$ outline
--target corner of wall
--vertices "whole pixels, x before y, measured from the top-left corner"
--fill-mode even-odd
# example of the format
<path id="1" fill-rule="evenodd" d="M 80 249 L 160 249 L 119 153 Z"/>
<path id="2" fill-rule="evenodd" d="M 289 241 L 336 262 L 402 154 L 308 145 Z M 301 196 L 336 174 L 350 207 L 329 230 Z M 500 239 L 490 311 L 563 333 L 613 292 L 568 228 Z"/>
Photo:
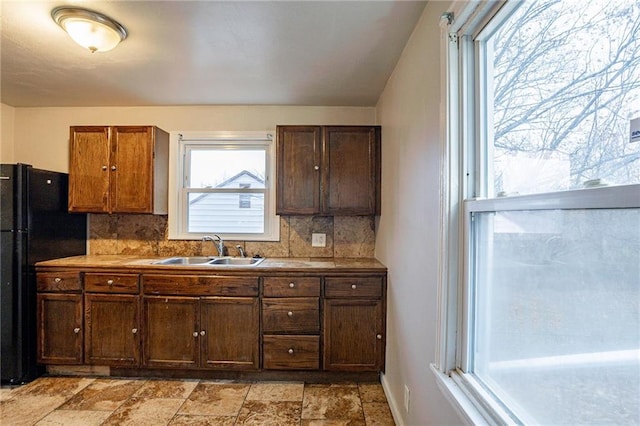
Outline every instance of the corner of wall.
<path id="1" fill-rule="evenodd" d="M 3 103 L 0 106 L 0 162 L 5 163 L 15 163 L 15 158 L 14 142 L 15 134 L 15 108 Z"/>

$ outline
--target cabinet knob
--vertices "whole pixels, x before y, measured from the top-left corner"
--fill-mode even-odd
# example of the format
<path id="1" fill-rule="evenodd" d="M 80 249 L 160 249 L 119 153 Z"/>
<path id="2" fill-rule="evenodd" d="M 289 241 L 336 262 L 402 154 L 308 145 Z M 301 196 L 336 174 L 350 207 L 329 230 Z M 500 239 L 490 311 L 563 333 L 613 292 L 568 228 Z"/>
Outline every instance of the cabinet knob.
<path id="1" fill-rule="evenodd" d="M 379 341 L 380 340 L 382 339 L 382 335 L 381 334 L 377 334 L 376 337 Z"/>
<path id="2" fill-rule="evenodd" d="M 200 330 L 200 335 L 203 336 L 207 333 L 203 330 L 201 332 Z"/>
<path id="3" fill-rule="evenodd" d="M 54 280 L 55 283 L 59 283 L 62 282 L 62 278 L 58 277 L 57 276 Z"/>
<path id="4" fill-rule="evenodd" d="M 132 330 L 132 334 L 137 334 L 138 329 L 137 328 L 133 328 Z"/>
<path id="5" fill-rule="evenodd" d="M 73 328 L 75 329 L 73 330 L 75 334 L 78 334 L 80 332 L 80 328 L 76 327 L 77 328 Z"/>
<path id="6" fill-rule="evenodd" d="M 193 337 L 198 337 L 198 332 L 196 331 L 193 332 Z"/>
<path id="7" fill-rule="evenodd" d="M 112 286 L 114 282 L 112 279 L 108 279 L 110 280 L 107 280 L 107 284 L 110 286 Z"/>
<path id="8" fill-rule="evenodd" d="M 352 289 L 356 289 L 357 287 L 357 285 L 356 284 L 352 284 L 351 287 Z"/>
<path id="9" fill-rule="evenodd" d="M 292 348 L 288 349 L 288 353 L 291 354 L 295 353 L 294 352 L 294 350 L 295 349 Z"/>
<path id="10" fill-rule="evenodd" d="M 289 285 L 290 288 L 294 288 L 295 287 L 295 283 L 294 282 L 290 282 Z"/>
<path id="11" fill-rule="evenodd" d="M 103 165 L 102 168 L 103 171 L 106 171 L 107 170 L 107 166 L 105 165 Z"/>
<path id="12" fill-rule="evenodd" d="M 115 171 L 116 170 L 116 166 L 114 165 L 112 165 L 111 168 L 112 171 Z"/>
<path id="13" fill-rule="evenodd" d="M 317 170 L 315 171 L 319 170 L 319 166 L 315 165 L 317 166 L 314 166 L 314 170 Z"/>
<path id="14" fill-rule="evenodd" d="M 291 317 L 293 316 L 293 312 L 292 311 L 288 311 L 287 314 L 290 318 Z"/>

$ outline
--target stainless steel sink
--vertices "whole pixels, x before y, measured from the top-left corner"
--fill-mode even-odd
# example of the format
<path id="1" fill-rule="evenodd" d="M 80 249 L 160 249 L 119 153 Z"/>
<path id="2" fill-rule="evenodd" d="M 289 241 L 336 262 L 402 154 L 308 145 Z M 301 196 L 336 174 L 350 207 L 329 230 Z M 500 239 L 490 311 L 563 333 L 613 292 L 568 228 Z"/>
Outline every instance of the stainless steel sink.
<path id="1" fill-rule="evenodd" d="M 172 257 L 154 262 L 154 264 L 167 265 L 199 265 L 206 266 L 204 265 L 219 266 L 255 266 L 262 262 L 265 258 L 253 258 L 231 257 L 217 257 L 193 256 L 191 257 Z"/>
<path id="2" fill-rule="evenodd" d="M 240 266 L 255 266 L 262 262 L 265 258 L 253 258 L 231 257 L 225 257 L 223 258 L 217 258 L 209 262 L 209 264 L 214 265 Z"/>
<path id="3" fill-rule="evenodd" d="M 173 257 L 154 262 L 155 264 L 174 265 L 195 265 L 206 264 L 212 261 L 214 258 L 210 257 L 200 256 L 194 256 L 192 257 Z"/>

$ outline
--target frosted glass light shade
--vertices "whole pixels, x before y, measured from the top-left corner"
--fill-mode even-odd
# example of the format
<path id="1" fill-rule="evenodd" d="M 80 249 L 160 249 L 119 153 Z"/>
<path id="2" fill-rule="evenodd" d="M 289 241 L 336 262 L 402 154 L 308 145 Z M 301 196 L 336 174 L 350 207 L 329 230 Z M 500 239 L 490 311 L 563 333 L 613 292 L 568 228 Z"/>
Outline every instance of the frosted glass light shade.
<path id="1" fill-rule="evenodd" d="M 52 10 L 52 16 L 55 22 L 66 31 L 69 35 L 76 43 L 92 52 L 103 52 L 111 50 L 127 37 L 127 32 L 119 23 L 104 15 L 85 9 L 70 7 L 60 7 Z"/>

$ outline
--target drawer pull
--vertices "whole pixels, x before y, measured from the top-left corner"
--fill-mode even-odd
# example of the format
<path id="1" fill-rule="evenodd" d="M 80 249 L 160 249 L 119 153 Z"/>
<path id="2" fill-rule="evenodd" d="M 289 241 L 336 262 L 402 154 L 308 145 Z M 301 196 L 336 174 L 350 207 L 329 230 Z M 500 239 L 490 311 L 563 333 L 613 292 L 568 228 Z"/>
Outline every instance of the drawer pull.
<path id="1" fill-rule="evenodd" d="M 112 286 L 114 282 L 112 279 L 108 279 L 110 280 L 107 280 L 107 284 L 110 286 Z"/>
<path id="2" fill-rule="evenodd" d="M 207 333 L 203 330 L 201 332 L 200 330 L 200 335 L 203 336 Z"/>
<path id="3" fill-rule="evenodd" d="M 198 337 L 198 332 L 196 331 L 193 332 L 193 337 Z"/>
<path id="4" fill-rule="evenodd" d="M 76 327 L 77 328 L 73 328 L 75 329 L 73 330 L 75 334 L 78 334 L 80 332 L 80 328 Z"/>
<path id="5" fill-rule="evenodd" d="M 293 315 L 293 312 L 291 311 L 290 311 L 286 314 L 290 317 L 294 316 Z"/>
<path id="6" fill-rule="evenodd" d="M 380 340 L 382 339 L 382 335 L 381 334 L 377 334 L 376 337 L 379 341 Z"/>
<path id="7" fill-rule="evenodd" d="M 295 283 L 294 282 L 290 282 L 289 285 L 290 288 L 294 288 L 295 287 Z"/>
<path id="8" fill-rule="evenodd" d="M 132 334 L 137 334 L 137 330 L 138 332 L 137 328 L 133 328 L 132 330 Z"/>
<path id="9" fill-rule="evenodd" d="M 57 276 L 54 280 L 55 283 L 59 283 L 62 282 L 62 278 L 58 277 Z"/>
<path id="10" fill-rule="evenodd" d="M 356 284 L 352 284 L 351 287 L 352 289 L 356 289 L 357 287 L 357 285 Z"/>
<path id="11" fill-rule="evenodd" d="M 295 349 L 292 348 L 288 349 L 288 353 L 291 354 L 295 353 L 294 352 L 294 350 Z"/>

